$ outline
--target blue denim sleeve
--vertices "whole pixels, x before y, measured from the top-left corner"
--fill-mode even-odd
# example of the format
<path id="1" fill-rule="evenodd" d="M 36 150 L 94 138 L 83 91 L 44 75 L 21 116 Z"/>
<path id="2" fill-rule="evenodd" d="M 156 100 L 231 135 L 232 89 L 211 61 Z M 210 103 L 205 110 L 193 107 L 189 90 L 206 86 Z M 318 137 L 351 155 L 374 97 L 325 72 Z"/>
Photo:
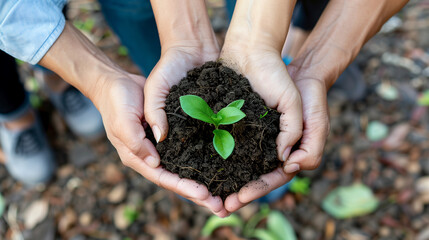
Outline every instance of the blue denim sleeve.
<path id="1" fill-rule="evenodd" d="M 67 0 L 0 0 L 0 49 L 14 57 L 33 64 L 37 64 L 46 53 L 63 31 L 65 24 L 65 19 L 62 13 L 62 9 Z"/>

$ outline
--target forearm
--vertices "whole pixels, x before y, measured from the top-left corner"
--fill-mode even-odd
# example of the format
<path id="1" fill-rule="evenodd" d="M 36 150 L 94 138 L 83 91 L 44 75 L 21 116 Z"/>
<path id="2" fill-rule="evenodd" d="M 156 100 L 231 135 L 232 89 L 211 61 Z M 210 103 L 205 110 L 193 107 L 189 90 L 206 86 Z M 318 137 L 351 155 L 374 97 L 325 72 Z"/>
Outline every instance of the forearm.
<path id="1" fill-rule="evenodd" d="M 204 0 L 196 0 L 192 1 L 182 0 L 150 0 L 155 17 L 161 42 L 162 51 L 163 53 L 173 47 L 196 47 L 208 52 L 218 51 L 219 47 L 210 22 Z"/>
<path id="2" fill-rule="evenodd" d="M 284 43 L 287 34 L 296 0 L 287 1 L 283 0 L 266 0 L 262 1 L 256 0 L 238 0 L 235 7 L 234 14 L 225 41 L 225 50 L 229 50 L 230 47 L 235 48 L 256 49 L 277 51 L 280 52 Z"/>
<path id="3" fill-rule="evenodd" d="M 70 24 L 66 23 L 64 30 L 56 41 L 41 60 L 39 64 L 50 69 L 58 74 L 66 81 L 78 89 L 95 103 L 94 100 L 96 91 L 95 90 L 100 87 L 100 84 L 105 84 L 107 76 L 113 76 L 113 74 L 120 74 L 124 73 L 122 69 L 114 63 L 79 31 Z"/>
<path id="4" fill-rule="evenodd" d="M 331 0 L 318 23 L 303 46 L 294 62 L 292 67 L 304 68 L 310 70 L 300 72 L 309 72 L 309 75 L 318 76 L 321 80 L 325 82 L 327 88 L 330 88 L 338 77 L 357 55 L 362 47 L 372 36 L 376 34 L 385 22 L 408 2 L 407 0 L 380 0 L 376 1 L 370 0 Z"/>

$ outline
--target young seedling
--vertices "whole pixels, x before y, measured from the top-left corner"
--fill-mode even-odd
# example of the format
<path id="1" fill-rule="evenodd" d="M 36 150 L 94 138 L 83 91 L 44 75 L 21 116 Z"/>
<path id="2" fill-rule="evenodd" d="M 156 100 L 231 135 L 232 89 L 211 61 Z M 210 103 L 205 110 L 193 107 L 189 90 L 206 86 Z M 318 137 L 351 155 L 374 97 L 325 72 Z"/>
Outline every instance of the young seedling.
<path id="1" fill-rule="evenodd" d="M 233 137 L 228 131 L 220 129 L 219 128 L 220 125 L 227 125 L 235 123 L 239 121 L 247 115 L 239 109 L 244 105 L 244 100 L 237 100 L 231 103 L 227 106 L 215 114 L 206 102 L 200 97 L 193 95 L 186 95 L 180 97 L 180 104 L 184 112 L 193 118 L 206 122 L 215 126 L 214 134 L 213 143 L 215 149 L 223 159 L 227 159 L 232 153 L 235 145 L 235 142 Z"/>
<path id="2" fill-rule="evenodd" d="M 268 113 L 268 111 L 267 107 L 265 107 L 263 108 L 267 110 L 264 114 L 260 114 L 259 119 L 261 119 L 265 117 Z"/>

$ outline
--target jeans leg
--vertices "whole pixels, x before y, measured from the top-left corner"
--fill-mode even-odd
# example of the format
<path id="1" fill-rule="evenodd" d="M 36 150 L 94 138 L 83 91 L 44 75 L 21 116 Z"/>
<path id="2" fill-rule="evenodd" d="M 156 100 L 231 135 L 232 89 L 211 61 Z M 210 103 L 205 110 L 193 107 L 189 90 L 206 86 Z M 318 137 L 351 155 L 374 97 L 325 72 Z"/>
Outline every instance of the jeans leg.
<path id="1" fill-rule="evenodd" d="M 158 61 L 161 53 L 161 47 L 155 20 L 149 0 L 99 0 L 101 5 L 101 9 L 108 24 L 118 36 L 122 44 L 128 48 L 129 54 L 132 59 L 141 70 L 147 77 Z"/>
<path id="2" fill-rule="evenodd" d="M 323 12 L 327 5 L 330 0 L 301 0 L 297 2 L 295 9 L 292 21 L 294 26 L 306 31 L 310 31 L 314 28 Z"/>
<path id="3" fill-rule="evenodd" d="M 236 4 L 236 0 L 227 0 L 225 1 L 226 5 L 227 12 L 229 19 L 229 21 L 231 21 L 234 10 Z"/>
<path id="4" fill-rule="evenodd" d="M 4 52 L 0 50 L 0 71 L 2 75 L 0 82 L 0 115 L 15 115 L 15 113 L 25 105 L 29 105 L 26 97 L 26 93 L 22 84 L 20 81 L 15 60 L 15 59 Z M 2 120 L 2 116 L 0 116 L 0 120 Z"/>

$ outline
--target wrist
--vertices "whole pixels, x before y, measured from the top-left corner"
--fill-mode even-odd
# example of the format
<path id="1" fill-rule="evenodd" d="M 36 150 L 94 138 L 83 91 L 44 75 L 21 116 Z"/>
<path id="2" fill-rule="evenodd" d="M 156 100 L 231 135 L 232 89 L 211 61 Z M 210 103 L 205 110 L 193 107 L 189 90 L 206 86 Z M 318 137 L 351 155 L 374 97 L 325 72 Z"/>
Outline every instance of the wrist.
<path id="1" fill-rule="evenodd" d="M 273 0 L 261 1 L 238 0 L 235 8 L 234 13 L 225 41 L 225 45 L 233 44 L 234 45 L 238 44 L 249 49 L 274 50 L 281 52 L 288 30 L 294 6 L 296 1 Z"/>
<path id="2" fill-rule="evenodd" d="M 350 51 L 328 44 L 323 44 L 313 48 L 302 49 L 299 54 L 291 63 L 287 68 L 291 76 L 294 81 L 299 81 L 303 79 L 313 79 L 318 80 L 324 83 L 327 90 L 333 85 L 340 75 L 351 62 L 353 60 L 354 54 Z"/>
<path id="3" fill-rule="evenodd" d="M 151 2 L 157 25 L 162 49 L 162 54 L 171 49 L 180 48 L 191 49 L 205 53 L 219 52 L 219 47 L 208 16 L 204 0 L 190 1 L 163 1 L 153 0 Z"/>
<path id="4" fill-rule="evenodd" d="M 64 80 L 75 87 L 86 96 L 94 102 L 96 93 L 100 87 L 105 84 L 106 76 L 112 76 L 116 74 L 123 74 L 124 72 L 121 68 L 114 63 L 82 34 L 70 24 L 66 23 L 64 30 L 59 37 L 39 63 L 41 65 L 48 68 L 56 73 Z"/>

